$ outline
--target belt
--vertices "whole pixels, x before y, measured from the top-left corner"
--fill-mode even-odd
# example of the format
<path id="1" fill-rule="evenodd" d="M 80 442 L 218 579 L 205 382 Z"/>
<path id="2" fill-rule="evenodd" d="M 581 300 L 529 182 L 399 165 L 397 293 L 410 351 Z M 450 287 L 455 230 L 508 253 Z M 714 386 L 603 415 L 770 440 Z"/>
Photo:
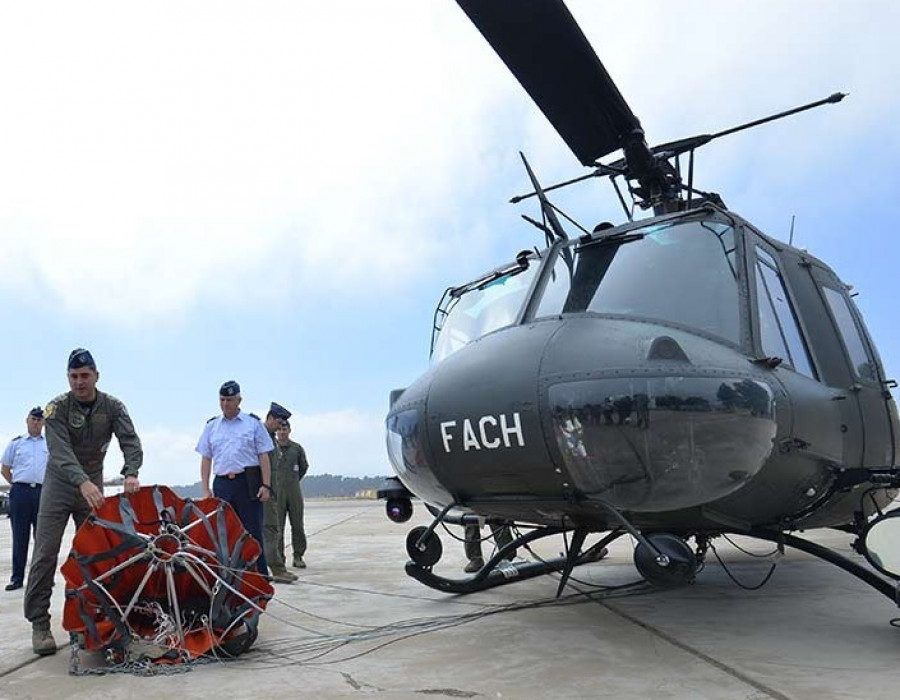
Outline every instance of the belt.
<path id="1" fill-rule="evenodd" d="M 31 488 L 35 488 L 40 487 L 43 485 L 41 483 L 27 482 L 13 482 L 13 485 L 27 486 Z"/>
<path id="2" fill-rule="evenodd" d="M 227 474 L 217 475 L 217 478 L 226 478 L 232 480 L 241 477 L 241 478 L 245 477 L 244 469 L 240 471 L 228 473 Z"/>

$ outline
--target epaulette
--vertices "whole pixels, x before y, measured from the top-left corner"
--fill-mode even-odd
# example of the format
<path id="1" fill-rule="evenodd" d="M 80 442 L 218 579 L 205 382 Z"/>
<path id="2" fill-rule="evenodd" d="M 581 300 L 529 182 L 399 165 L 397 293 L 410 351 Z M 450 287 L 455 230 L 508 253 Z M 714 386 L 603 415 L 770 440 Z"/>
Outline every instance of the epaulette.
<path id="1" fill-rule="evenodd" d="M 14 442 L 23 438 L 26 435 L 19 435 L 12 439 L 12 442 Z"/>
<path id="2" fill-rule="evenodd" d="M 261 421 L 260 417 L 255 414 L 251 412 L 248 415 L 254 418 L 259 421 L 260 419 Z"/>
<path id="3" fill-rule="evenodd" d="M 216 415 L 207 420 L 206 423 L 212 422 L 213 421 L 220 416 Z"/>

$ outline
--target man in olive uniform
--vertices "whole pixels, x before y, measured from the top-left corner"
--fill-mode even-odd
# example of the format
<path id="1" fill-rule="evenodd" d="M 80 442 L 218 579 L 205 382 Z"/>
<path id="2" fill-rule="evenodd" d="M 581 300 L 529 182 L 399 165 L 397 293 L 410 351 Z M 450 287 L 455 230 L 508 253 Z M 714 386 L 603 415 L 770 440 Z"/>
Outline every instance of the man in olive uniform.
<path id="1" fill-rule="evenodd" d="M 276 543 L 277 553 L 281 561 L 285 563 L 284 550 L 284 537 L 285 517 L 289 517 L 292 532 L 293 566 L 297 568 L 307 568 L 303 559 L 307 546 L 303 522 L 303 498 L 300 480 L 305 476 L 309 467 L 306 455 L 302 446 L 290 439 L 291 429 L 289 421 L 285 420 L 276 431 L 276 440 L 273 465 L 273 473 L 277 473 L 278 487 L 275 502 L 275 517 L 280 537 Z"/>
<path id="2" fill-rule="evenodd" d="M 473 573 L 479 571 L 485 564 L 482 552 L 482 544 L 481 531 L 478 525 L 473 524 L 464 526 L 464 548 L 468 562 L 464 569 L 465 573 Z M 491 530 L 498 550 L 512 542 L 512 534 L 509 526 L 504 524 L 491 524 Z M 516 551 L 512 550 L 505 558 L 510 561 L 515 558 Z"/>
<path id="3" fill-rule="evenodd" d="M 70 391 L 55 398 L 44 409 L 45 429 L 49 456 L 41 495 L 34 549 L 24 600 L 25 617 L 32 623 L 33 652 L 42 656 L 56 653 L 56 643 L 50 630 L 50 602 L 62 539 L 70 515 L 79 527 L 92 511 L 103 504 L 103 462 L 111 439 L 114 434 L 124 455 L 124 492 L 128 494 L 139 491 L 138 473 L 143 461 L 142 445 L 125 406 L 119 399 L 96 389 L 99 373 L 91 353 L 83 348 L 78 348 L 69 355 L 67 370 Z"/>
<path id="4" fill-rule="evenodd" d="M 284 533 L 283 529 L 284 517 L 279 518 L 277 503 L 282 491 L 281 478 L 276 467 L 277 448 L 273 448 L 269 455 L 271 470 L 272 485 L 275 490 L 275 497 L 266 502 L 264 506 L 264 527 L 263 531 L 266 559 L 271 570 L 274 581 L 280 583 L 291 583 L 299 577 L 287 570 L 283 552 L 283 543 Z M 277 403 L 272 401 L 265 419 L 265 427 L 275 445 L 276 431 L 293 415 L 290 411 Z"/>

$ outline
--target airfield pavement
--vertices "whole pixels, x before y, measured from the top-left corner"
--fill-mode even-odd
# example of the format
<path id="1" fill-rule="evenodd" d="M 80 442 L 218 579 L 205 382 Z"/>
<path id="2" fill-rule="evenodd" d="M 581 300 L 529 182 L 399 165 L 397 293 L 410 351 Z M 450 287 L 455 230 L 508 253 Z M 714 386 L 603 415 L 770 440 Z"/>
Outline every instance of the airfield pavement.
<path id="1" fill-rule="evenodd" d="M 486 698 L 520 700 L 543 698 L 670 698 L 835 700 L 839 699 L 892 700 L 900 696 L 900 628 L 888 624 L 900 611 L 891 601 L 843 571 L 800 552 L 789 552 L 762 590 L 747 591 L 735 586 L 712 555 L 693 585 L 674 590 L 641 588 L 624 595 L 597 589 L 636 581 L 630 543 L 620 539 L 604 561 L 579 567 L 559 603 L 554 603 L 558 576 L 545 576 L 465 596 L 452 596 L 429 589 L 404 574 L 406 534 L 412 526 L 429 522 L 421 505 L 410 522 L 400 526 L 387 520 L 381 502 L 354 500 L 315 500 L 307 502 L 308 565 L 295 585 L 278 585 L 252 650 L 235 661 L 205 663 L 178 674 L 147 677 L 119 674 L 73 676 L 69 672 L 71 655 L 68 645 L 51 657 L 37 658 L 30 649 L 30 626 L 22 617 L 22 590 L 0 593 L 0 699 L 49 698 L 258 698 Z M 769 566 L 719 539 L 716 546 L 732 573 L 747 584 L 761 581 Z M 463 576 L 463 545 L 441 532 L 445 554 L 434 570 L 448 576 Z M 0 519 L 0 580 L 5 586 L 10 574 L 10 528 L 5 518 Z M 69 639 L 61 627 L 62 578 L 58 575 L 53 601 L 54 633 L 61 644 Z M 841 533 L 821 532 L 814 539 L 847 550 L 848 537 Z M 555 556 L 563 547 L 561 540 L 544 540 L 534 548 L 543 556 Z M 99 654 L 80 653 L 81 666 L 103 666 Z M 740 542 L 756 554 L 772 549 L 767 543 Z"/>

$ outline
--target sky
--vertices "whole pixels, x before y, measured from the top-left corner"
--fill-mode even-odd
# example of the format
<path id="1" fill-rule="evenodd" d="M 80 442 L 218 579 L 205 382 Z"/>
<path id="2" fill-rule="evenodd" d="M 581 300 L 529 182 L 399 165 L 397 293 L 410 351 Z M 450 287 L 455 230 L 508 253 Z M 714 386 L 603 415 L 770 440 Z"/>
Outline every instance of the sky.
<path id="1" fill-rule="evenodd" d="M 518 153 L 523 150 L 544 185 L 584 174 L 584 170 L 454 1 L 446 0 L 63 2 L 0 0 L 0 326 L 6 360 L 0 400 L 0 443 L 23 432 L 26 411 L 67 390 L 65 362 L 73 347 L 90 348 L 101 372 L 98 387 L 125 401 L 144 444 L 143 483 L 189 484 L 199 480 L 199 456 L 193 451 L 206 420 L 218 414 L 218 387 L 231 378 L 242 384 L 243 409 L 264 416 L 272 400 L 292 410 L 293 437 L 307 449 L 312 474 L 389 475 L 383 427 L 390 390 L 406 386 L 427 369 L 434 309 L 443 291 L 542 243 L 540 233 L 521 221 L 520 214 L 538 215 L 534 204 L 509 205 L 509 197 L 530 190 Z M 720 193 L 729 207 L 775 238 L 786 239 L 795 216 L 794 244 L 822 258 L 850 285 L 891 378 L 900 376 L 895 310 L 900 284 L 895 263 L 900 245 L 890 212 L 900 194 L 900 66 L 895 50 L 900 5 L 892 0 L 758 0 L 606 3 L 570 0 L 568 6 L 643 125 L 651 144 L 723 129 L 843 91 L 845 101 L 717 141 L 698 152 L 695 186 Z M 589 228 L 600 220 L 623 220 L 610 185 L 590 180 L 552 199 Z M 121 454 L 113 447 L 105 465 L 110 476 L 122 466 Z"/>

